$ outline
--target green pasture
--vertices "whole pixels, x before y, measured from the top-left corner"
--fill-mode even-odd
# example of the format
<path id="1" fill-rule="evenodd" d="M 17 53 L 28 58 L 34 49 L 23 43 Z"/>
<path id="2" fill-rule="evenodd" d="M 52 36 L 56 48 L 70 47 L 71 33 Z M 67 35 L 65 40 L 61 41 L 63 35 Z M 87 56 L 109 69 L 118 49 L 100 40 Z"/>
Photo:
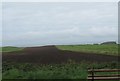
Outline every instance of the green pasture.
<path id="1" fill-rule="evenodd" d="M 10 52 L 15 51 L 19 51 L 25 49 L 22 47 L 17 47 L 7 46 L 5 47 L 0 47 L 0 52 Z"/>
<path id="2" fill-rule="evenodd" d="M 112 44 L 110 45 L 57 45 L 56 47 L 61 50 L 66 50 L 78 52 L 92 53 L 102 54 L 107 55 L 111 55 L 118 56 L 118 45 L 116 44 Z"/>

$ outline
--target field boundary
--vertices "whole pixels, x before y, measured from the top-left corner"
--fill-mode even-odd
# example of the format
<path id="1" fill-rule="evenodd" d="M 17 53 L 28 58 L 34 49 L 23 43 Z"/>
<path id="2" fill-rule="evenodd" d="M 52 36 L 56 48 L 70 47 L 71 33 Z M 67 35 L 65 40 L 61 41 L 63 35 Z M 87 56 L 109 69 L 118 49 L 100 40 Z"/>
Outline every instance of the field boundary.
<path id="1" fill-rule="evenodd" d="M 87 79 L 92 81 L 97 80 L 119 80 L 120 78 L 120 73 L 119 75 L 120 69 L 96 69 L 92 68 L 94 69 L 89 69 L 88 71 L 88 75 Z M 104 72 L 109 73 L 109 74 L 108 76 L 108 74 L 104 74 L 103 76 L 103 74 L 99 74 L 99 75 L 95 73 L 102 73 L 100 72 L 104 73 L 102 72 L 106 73 Z M 118 74 L 110 74 L 110 73 L 111 72 L 116 72 Z"/>

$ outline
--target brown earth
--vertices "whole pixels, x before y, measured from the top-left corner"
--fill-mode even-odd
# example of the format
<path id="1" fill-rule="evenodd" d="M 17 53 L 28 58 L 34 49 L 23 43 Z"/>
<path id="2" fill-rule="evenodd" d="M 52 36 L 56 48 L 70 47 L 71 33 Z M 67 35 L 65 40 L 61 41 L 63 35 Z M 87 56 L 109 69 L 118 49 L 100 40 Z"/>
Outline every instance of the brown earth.
<path id="1" fill-rule="evenodd" d="M 67 51 L 60 50 L 58 49 L 54 46 L 44 46 L 40 47 L 28 47 L 23 50 L 24 51 L 11 52 L 5 53 L 5 51 L 2 55 L 2 60 L 3 62 L 8 61 L 10 61 L 20 63 L 27 63 L 42 64 L 54 64 L 65 63 L 69 61 L 67 60 L 71 60 L 70 59 L 75 61 L 78 62 L 84 61 L 93 62 L 107 62 L 118 61 L 118 57 L 116 56 L 102 55 L 98 54 L 77 52 Z"/>

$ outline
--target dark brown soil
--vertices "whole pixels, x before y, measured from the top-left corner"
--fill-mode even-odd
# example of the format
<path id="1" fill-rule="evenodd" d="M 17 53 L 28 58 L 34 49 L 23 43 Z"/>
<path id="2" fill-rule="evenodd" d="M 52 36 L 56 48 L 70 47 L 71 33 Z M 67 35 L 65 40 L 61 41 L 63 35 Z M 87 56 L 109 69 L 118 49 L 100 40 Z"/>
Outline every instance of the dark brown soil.
<path id="1" fill-rule="evenodd" d="M 118 57 L 117 56 L 101 55 L 97 54 L 83 53 L 79 52 L 63 51 L 58 49 L 54 46 L 45 46 L 41 47 L 28 47 L 23 50 L 24 51 L 13 52 L 3 53 L 2 58 L 3 56 L 2 60 L 3 62 L 6 61 L 10 61 L 20 63 L 27 63 L 42 64 L 48 64 L 65 63 L 69 61 L 67 60 L 71 60 L 69 59 L 73 60 L 77 62 L 85 61 L 92 62 L 105 62 L 118 61 Z"/>

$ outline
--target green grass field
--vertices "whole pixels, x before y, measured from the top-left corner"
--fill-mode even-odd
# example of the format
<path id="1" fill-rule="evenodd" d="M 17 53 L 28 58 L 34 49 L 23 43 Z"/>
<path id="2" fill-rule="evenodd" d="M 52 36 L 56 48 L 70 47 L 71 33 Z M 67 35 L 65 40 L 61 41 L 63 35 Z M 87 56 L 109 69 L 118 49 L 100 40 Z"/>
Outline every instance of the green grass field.
<path id="1" fill-rule="evenodd" d="M 0 47 L 0 52 L 6 52 L 19 51 L 25 49 L 21 47 L 17 47 L 7 46 L 5 47 Z"/>
<path id="2" fill-rule="evenodd" d="M 53 64 L 45 65 L 39 65 L 23 64 L 25 63 L 20 64 L 8 63 L 3 63 L 3 73 L 2 75 L 3 79 L 84 79 L 84 81 L 87 81 L 88 71 L 87 73 L 88 68 L 92 68 L 93 67 L 97 69 L 110 68 L 108 69 L 118 68 L 118 67 L 117 63 L 113 62 L 109 63 L 93 63 L 89 64 L 88 62 L 82 62 L 78 64 L 71 62 L 70 62 L 66 64 L 57 64 L 51 65 Z"/>
<path id="3" fill-rule="evenodd" d="M 118 56 L 118 45 L 116 44 L 111 45 L 113 44 L 109 45 L 61 45 L 55 46 L 59 49 L 62 50 L 66 50 L 80 52 L 93 53 L 103 54 L 107 55 L 111 55 Z"/>

